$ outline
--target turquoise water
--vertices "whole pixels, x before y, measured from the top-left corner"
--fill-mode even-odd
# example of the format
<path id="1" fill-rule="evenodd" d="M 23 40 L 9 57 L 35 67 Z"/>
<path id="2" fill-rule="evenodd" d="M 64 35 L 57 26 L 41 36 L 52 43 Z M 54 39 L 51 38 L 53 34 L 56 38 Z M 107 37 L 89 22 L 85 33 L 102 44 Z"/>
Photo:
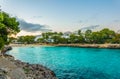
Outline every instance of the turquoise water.
<path id="1" fill-rule="evenodd" d="M 49 68 L 54 71 L 59 79 L 120 79 L 120 49 L 104 49 L 90 48 L 86 48 L 68 47 L 61 47 L 47 46 L 44 46 L 40 47 L 14 47 L 12 51 L 9 52 L 9 54 L 13 55 L 15 58 L 25 62 L 33 63 L 37 64 L 41 64 Z"/>

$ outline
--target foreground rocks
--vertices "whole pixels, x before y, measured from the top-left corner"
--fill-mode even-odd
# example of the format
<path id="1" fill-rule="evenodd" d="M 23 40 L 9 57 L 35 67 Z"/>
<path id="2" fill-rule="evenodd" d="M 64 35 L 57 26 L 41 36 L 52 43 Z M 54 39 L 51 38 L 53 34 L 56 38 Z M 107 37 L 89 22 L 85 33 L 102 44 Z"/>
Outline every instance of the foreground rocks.
<path id="1" fill-rule="evenodd" d="M 27 79 L 27 78 L 22 68 L 18 67 L 12 62 L 7 58 L 2 56 L 1 58 L 0 56 L 0 76 L 1 78 L 0 79 Z"/>
<path id="2" fill-rule="evenodd" d="M 4 55 L 5 55 L 7 51 L 13 50 L 12 49 L 12 47 L 10 46 L 5 45 L 3 49 L 2 47 L 1 54 Z"/>
<path id="3" fill-rule="evenodd" d="M 37 64 L 31 64 L 22 62 L 18 60 L 14 60 L 14 57 L 13 57 L 9 55 L 5 55 L 4 57 L 0 57 L 0 79 L 57 79 L 55 74 L 54 73 L 54 72 L 47 68 L 41 65 Z"/>
<path id="4" fill-rule="evenodd" d="M 22 62 L 18 60 L 17 60 L 15 61 L 14 61 L 17 66 L 22 68 L 24 71 L 28 79 L 57 79 L 55 76 L 54 72 L 50 70 L 45 67 L 41 66 L 43 65 L 35 64 L 31 64 Z"/>

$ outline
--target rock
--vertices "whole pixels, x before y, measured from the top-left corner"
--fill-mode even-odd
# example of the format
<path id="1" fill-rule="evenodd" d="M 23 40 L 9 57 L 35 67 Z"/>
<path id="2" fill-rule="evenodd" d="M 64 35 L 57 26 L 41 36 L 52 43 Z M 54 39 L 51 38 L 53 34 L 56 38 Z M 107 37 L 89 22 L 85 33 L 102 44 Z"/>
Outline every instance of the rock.
<path id="1" fill-rule="evenodd" d="M 7 79 L 6 72 L 5 70 L 1 69 L 0 70 L 0 79 Z"/>
<path id="2" fill-rule="evenodd" d="M 20 79 L 25 79 L 24 77 L 26 75 L 26 79 L 57 79 L 56 75 L 55 74 L 53 71 L 51 71 L 51 70 L 41 65 L 38 64 L 29 64 L 29 63 L 22 62 L 20 60 L 14 60 L 14 57 L 12 57 L 8 55 L 5 55 L 5 57 L 7 57 L 9 61 L 9 60 L 15 64 L 19 68 L 23 69 L 24 73 L 25 73 L 25 75 L 24 74 L 22 74 L 23 72 L 21 70 L 18 69 L 15 69 L 14 71 L 11 71 L 13 73 L 13 75 L 10 75 Z M 23 78 L 19 78 L 21 75 L 24 75 Z M 14 74 L 17 74 L 17 76 L 14 76 Z M 22 73 L 17 73 L 17 72 L 22 72 Z M 16 79 L 12 77 L 12 79 Z"/>
<path id="3" fill-rule="evenodd" d="M 0 70 L 1 68 L 0 73 L 0 79 L 57 79 L 57 78 L 54 72 L 47 68 L 41 65 L 37 64 L 31 64 L 23 62 L 22 62 L 19 60 L 14 60 L 14 57 L 10 55 L 5 54 L 3 59 L 3 57 L 0 57 Z"/>
<path id="4" fill-rule="evenodd" d="M 17 69 L 12 70 L 10 74 L 11 78 L 12 79 L 27 79 L 25 73 L 24 75 L 24 71 L 20 68 L 15 68 Z"/>
<path id="5" fill-rule="evenodd" d="M 27 79 L 26 76 L 22 68 L 18 67 L 14 63 L 12 59 L 9 59 L 14 57 L 10 57 L 10 56 L 0 57 L 0 79 Z M 9 58 L 10 57 L 10 58 Z"/>
<path id="6" fill-rule="evenodd" d="M 4 55 L 7 53 L 5 52 L 12 50 L 12 47 L 10 46 L 6 46 L 1 50 L 1 54 Z"/>

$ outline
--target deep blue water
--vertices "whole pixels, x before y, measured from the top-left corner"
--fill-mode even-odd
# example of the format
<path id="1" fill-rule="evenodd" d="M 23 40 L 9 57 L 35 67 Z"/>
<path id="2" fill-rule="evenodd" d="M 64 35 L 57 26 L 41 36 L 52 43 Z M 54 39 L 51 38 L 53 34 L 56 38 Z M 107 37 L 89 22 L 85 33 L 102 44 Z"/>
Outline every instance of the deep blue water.
<path id="1" fill-rule="evenodd" d="M 120 79 L 120 49 L 104 49 L 90 48 L 86 48 L 68 47 L 62 47 L 46 46 L 43 46 L 39 47 L 14 47 L 12 51 L 9 52 L 9 54 L 13 55 L 15 58 L 25 62 L 41 64 L 49 68 L 54 71 L 59 79 Z"/>

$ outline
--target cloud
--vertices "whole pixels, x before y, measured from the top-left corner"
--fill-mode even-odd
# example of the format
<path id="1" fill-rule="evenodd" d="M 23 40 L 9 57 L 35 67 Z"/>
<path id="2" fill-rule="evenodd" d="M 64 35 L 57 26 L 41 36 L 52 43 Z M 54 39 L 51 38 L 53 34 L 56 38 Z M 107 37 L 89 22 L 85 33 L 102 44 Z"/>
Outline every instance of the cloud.
<path id="1" fill-rule="evenodd" d="M 78 23 L 83 23 L 83 21 L 81 20 L 79 20 Z"/>
<path id="2" fill-rule="evenodd" d="M 42 18 L 42 16 L 34 16 L 31 18 Z"/>
<path id="3" fill-rule="evenodd" d="M 89 30 L 87 29 L 91 30 L 96 29 L 96 28 L 101 26 L 100 25 L 92 25 L 90 26 L 81 28 L 81 30 Z"/>
<path id="4" fill-rule="evenodd" d="M 115 20 L 112 22 L 120 22 L 120 20 Z"/>
<path id="5" fill-rule="evenodd" d="M 25 20 L 19 19 L 18 20 L 20 24 L 19 26 L 21 30 L 28 32 L 43 32 L 51 31 L 53 30 L 49 29 L 49 26 L 45 25 L 36 24 L 27 22 Z"/>

